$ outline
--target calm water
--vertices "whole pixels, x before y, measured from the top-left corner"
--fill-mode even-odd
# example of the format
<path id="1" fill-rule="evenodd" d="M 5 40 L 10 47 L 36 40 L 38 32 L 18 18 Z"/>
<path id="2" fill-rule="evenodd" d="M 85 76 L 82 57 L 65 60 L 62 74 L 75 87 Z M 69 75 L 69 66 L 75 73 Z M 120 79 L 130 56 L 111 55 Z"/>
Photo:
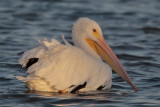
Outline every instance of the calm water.
<path id="1" fill-rule="evenodd" d="M 41 107 L 42 106 L 46 107 L 51 106 L 118 106 L 122 107 L 129 106 L 133 106 L 151 107 L 160 105 L 160 0 L 95 0 L 1 0 L 0 3 L 0 106 L 14 106 L 19 107 L 24 106 L 28 107 L 37 106 Z M 137 93 L 127 84 L 120 79 L 115 73 L 113 76 L 113 86 L 111 92 L 102 91 L 74 94 L 41 93 L 30 92 L 26 89 L 24 84 L 14 78 L 19 75 L 26 75 L 25 72 L 18 63 L 18 60 L 23 52 L 34 47 L 36 43 L 36 37 L 40 38 L 44 37 L 49 38 L 53 37 L 59 40 L 61 40 L 60 34 L 64 34 L 67 40 L 71 41 L 71 28 L 73 23 L 80 17 L 85 17 L 83 16 L 96 20 L 101 25 L 105 38 L 106 39 L 125 67 L 132 79 L 139 89 Z"/>

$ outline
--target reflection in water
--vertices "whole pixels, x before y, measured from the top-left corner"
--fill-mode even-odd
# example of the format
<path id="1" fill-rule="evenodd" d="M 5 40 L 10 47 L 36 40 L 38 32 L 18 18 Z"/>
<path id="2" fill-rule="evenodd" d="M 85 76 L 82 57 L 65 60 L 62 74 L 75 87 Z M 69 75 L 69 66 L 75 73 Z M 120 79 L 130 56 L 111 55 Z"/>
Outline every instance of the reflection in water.
<path id="1" fill-rule="evenodd" d="M 39 98 L 43 98 L 47 99 L 49 104 L 51 105 L 62 106 L 70 106 L 75 105 L 73 106 L 80 104 L 86 104 L 91 106 L 99 104 L 116 103 L 120 102 L 119 101 L 118 99 L 120 99 L 126 96 L 127 95 L 129 95 L 133 93 L 131 92 L 124 92 L 112 90 L 110 91 L 97 91 L 81 93 L 74 93 L 76 94 L 66 93 L 61 94 L 59 93 L 42 92 L 29 91 L 25 92 L 27 93 L 25 94 L 38 95 L 37 99 L 40 100 Z M 33 102 L 36 100 L 34 99 L 31 100 L 35 100 Z"/>
<path id="2" fill-rule="evenodd" d="M 31 94 L 35 94 L 41 96 L 39 97 L 50 98 L 58 98 L 63 99 L 74 98 L 72 99 L 76 98 L 95 99 L 96 96 L 96 99 L 105 99 L 116 98 L 120 98 L 133 93 L 134 92 L 127 92 L 115 91 L 111 90 L 113 91 L 100 91 L 84 92 L 78 93 L 72 94 L 74 93 L 61 93 L 45 92 L 31 91 L 27 91 L 24 93 Z"/>
<path id="3" fill-rule="evenodd" d="M 45 99 L 46 101 L 46 98 L 49 105 L 64 106 L 74 106 L 72 105 L 76 106 L 80 104 L 83 104 L 80 106 L 87 104 L 89 106 L 97 106 L 99 104 L 108 104 L 117 103 L 121 102 L 118 100 L 128 95 L 135 94 L 132 92 L 124 92 L 112 90 L 110 91 L 97 91 L 81 93 L 74 93 L 76 94 L 67 93 L 63 94 L 46 92 L 39 92 L 29 91 L 25 93 L 27 94 L 34 95 L 38 95 L 38 97 L 36 97 L 40 102 L 41 100 L 39 98 Z M 33 102 L 36 100 L 32 98 Z"/>

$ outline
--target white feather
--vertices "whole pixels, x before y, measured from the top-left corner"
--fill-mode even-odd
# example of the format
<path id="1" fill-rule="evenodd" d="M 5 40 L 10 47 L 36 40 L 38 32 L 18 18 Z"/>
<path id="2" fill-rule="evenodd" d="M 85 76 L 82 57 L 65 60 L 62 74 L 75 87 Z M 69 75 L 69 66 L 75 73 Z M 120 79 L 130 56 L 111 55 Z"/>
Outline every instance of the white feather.
<path id="1" fill-rule="evenodd" d="M 19 63 L 22 65 L 24 66 L 22 67 L 26 66 L 26 64 L 28 61 L 28 59 L 33 58 L 40 58 L 44 56 L 45 51 L 47 51 L 50 46 L 55 46 L 61 44 L 55 39 L 51 39 L 53 40 L 49 41 L 45 38 L 42 40 L 39 39 L 38 42 L 40 43 L 36 46 L 38 47 L 34 47 L 36 48 L 30 50 L 26 52 L 24 52 L 23 56 L 19 59 Z"/>

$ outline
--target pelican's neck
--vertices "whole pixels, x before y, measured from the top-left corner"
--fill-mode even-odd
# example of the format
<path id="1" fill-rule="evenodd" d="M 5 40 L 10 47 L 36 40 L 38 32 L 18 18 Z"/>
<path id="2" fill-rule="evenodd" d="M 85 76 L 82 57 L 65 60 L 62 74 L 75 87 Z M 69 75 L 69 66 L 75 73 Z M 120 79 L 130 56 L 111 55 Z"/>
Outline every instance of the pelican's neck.
<path id="1" fill-rule="evenodd" d="M 93 48 L 87 43 L 85 39 L 82 39 L 72 38 L 75 45 L 76 46 L 83 50 L 84 51 L 89 55 L 97 59 L 102 60 L 101 58 Z"/>

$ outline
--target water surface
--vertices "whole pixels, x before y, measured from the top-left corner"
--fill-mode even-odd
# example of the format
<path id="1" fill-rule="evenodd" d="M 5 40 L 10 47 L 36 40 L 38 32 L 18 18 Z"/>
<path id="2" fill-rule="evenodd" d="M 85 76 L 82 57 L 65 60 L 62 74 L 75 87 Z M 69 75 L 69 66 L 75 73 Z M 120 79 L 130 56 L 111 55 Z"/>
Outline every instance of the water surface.
<path id="1" fill-rule="evenodd" d="M 0 5 L 0 106 L 14 106 L 18 107 L 25 106 L 45 106 L 96 106 L 130 106 L 155 107 L 160 105 L 160 55 L 160 0 L 132 0 L 134 1 L 123 0 L 53 0 L 1 0 Z M 15 76 L 19 75 L 26 76 L 25 72 L 18 63 L 18 60 L 23 52 L 34 47 L 36 44 L 36 38 L 55 38 L 61 41 L 61 34 L 64 34 L 67 40 L 71 41 L 71 28 L 73 24 L 79 17 L 88 17 L 97 21 L 101 26 L 105 38 L 125 67 L 134 83 L 136 84 L 139 89 L 137 93 L 126 83 L 121 80 L 115 73 L 113 76 L 113 85 L 111 91 L 101 91 L 84 93 L 72 94 L 43 93 L 41 92 L 28 92 L 23 83 L 15 79 Z"/>

